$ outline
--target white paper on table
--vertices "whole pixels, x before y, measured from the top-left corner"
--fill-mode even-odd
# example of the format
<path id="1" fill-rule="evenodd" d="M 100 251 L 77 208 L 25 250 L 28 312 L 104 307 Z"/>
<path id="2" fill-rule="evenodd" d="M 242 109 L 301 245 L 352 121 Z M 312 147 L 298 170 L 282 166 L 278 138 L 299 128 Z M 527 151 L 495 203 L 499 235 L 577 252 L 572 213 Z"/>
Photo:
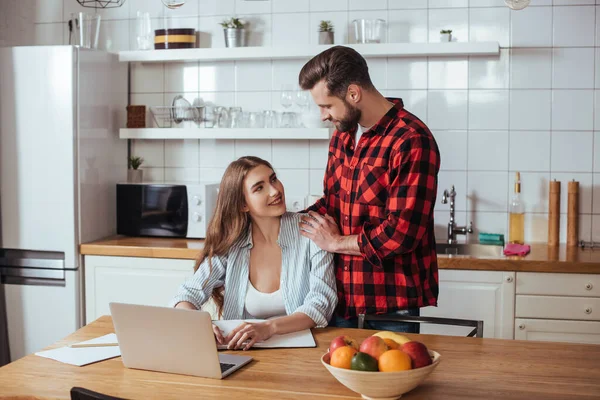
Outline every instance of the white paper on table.
<path id="1" fill-rule="evenodd" d="M 301 331 L 280 335 L 275 335 L 265 341 L 255 343 L 252 347 L 259 348 L 283 348 L 306 347 L 317 347 L 310 329 L 306 329 Z M 226 336 L 234 329 L 244 322 L 263 322 L 266 320 L 252 319 L 246 320 L 219 320 L 213 321 L 213 324 L 220 328 L 224 336 Z M 217 344 L 218 349 L 226 349 L 227 345 Z"/>
<path id="2" fill-rule="evenodd" d="M 78 366 L 82 366 L 99 361 L 120 356 L 121 352 L 119 346 L 94 347 L 78 348 L 72 348 L 68 346 L 34 353 L 35 355 L 56 360 L 61 362 Z M 107 343 L 118 343 L 116 334 L 112 333 L 86 341 L 80 343 L 90 344 Z"/>

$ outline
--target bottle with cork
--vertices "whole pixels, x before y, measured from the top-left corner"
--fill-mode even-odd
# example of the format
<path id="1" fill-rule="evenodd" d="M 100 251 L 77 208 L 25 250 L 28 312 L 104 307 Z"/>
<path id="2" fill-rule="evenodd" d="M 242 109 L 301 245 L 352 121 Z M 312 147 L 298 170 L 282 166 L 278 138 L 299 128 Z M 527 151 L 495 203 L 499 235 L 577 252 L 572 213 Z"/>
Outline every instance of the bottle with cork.
<path id="1" fill-rule="evenodd" d="M 521 184 L 520 173 L 518 171 L 515 175 L 514 192 L 510 205 L 509 214 L 509 243 L 524 244 L 524 211 L 525 209 L 524 204 L 521 198 Z"/>

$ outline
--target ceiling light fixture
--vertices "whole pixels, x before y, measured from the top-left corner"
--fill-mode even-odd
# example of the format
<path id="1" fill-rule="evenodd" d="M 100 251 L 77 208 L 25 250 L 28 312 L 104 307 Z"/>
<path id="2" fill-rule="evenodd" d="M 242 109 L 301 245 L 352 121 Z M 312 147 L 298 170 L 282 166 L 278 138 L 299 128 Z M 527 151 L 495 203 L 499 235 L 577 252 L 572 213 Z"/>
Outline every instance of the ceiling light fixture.
<path id="1" fill-rule="evenodd" d="M 530 0 L 504 0 L 506 5 L 510 8 L 514 10 L 521 10 L 528 6 L 530 4 Z"/>

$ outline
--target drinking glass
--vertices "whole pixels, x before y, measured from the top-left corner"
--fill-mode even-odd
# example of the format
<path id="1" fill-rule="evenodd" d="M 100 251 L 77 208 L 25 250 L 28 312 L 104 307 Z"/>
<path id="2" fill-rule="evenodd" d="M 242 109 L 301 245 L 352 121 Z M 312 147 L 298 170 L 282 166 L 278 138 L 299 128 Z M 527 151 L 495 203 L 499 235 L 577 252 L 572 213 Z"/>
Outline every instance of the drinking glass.
<path id="1" fill-rule="evenodd" d="M 137 11 L 136 28 L 137 50 L 148 50 L 152 48 L 152 30 L 151 26 L 150 13 L 146 12 Z"/>
<path id="2" fill-rule="evenodd" d="M 215 115 L 216 125 L 220 128 L 230 128 L 231 126 L 230 114 L 227 108 L 222 106 L 217 106 L 214 111 Z"/>
<path id="3" fill-rule="evenodd" d="M 265 128 L 275 128 L 278 126 L 277 115 L 276 111 L 271 110 L 267 110 L 263 112 L 264 116 L 264 124 Z"/>
<path id="4" fill-rule="evenodd" d="M 309 95 L 308 91 L 303 91 L 301 90 L 296 92 L 296 103 L 299 107 L 301 112 L 308 108 L 309 104 Z"/>
<path id="5" fill-rule="evenodd" d="M 264 128 L 265 126 L 265 121 L 263 113 L 259 112 L 251 112 L 249 115 L 249 127 L 254 129 L 259 128 Z"/>
<path id="6" fill-rule="evenodd" d="M 230 121 L 230 127 L 233 128 L 243 128 L 243 113 L 241 107 L 230 107 L 229 111 Z"/>
<path id="7" fill-rule="evenodd" d="M 212 105 L 205 105 L 204 108 L 204 126 L 207 128 L 213 128 L 215 125 L 218 118 L 217 107 L 216 107 Z"/>
<path id="8" fill-rule="evenodd" d="M 285 84 L 287 85 L 283 85 L 280 100 L 282 106 L 286 109 L 287 109 L 293 105 L 293 92 L 292 87 L 293 86 Z"/>
<path id="9" fill-rule="evenodd" d="M 296 113 L 292 112 L 283 112 L 281 115 L 281 119 L 279 127 L 284 128 L 294 128 L 297 126 L 297 122 Z"/>
<path id="10" fill-rule="evenodd" d="M 95 49 L 98 47 L 99 33 L 100 26 L 101 16 L 97 14 L 92 15 L 87 13 L 79 12 L 78 15 L 79 41 L 79 46 L 86 48 L 91 48 Z"/>

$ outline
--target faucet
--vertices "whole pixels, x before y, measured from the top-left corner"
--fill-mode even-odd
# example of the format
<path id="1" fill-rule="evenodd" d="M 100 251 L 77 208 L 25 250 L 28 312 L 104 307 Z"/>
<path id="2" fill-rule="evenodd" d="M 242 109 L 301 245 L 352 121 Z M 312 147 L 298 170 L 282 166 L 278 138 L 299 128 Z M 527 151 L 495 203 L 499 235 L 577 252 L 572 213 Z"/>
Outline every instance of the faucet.
<path id="1" fill-rule="evenodd" d="M 456 194 L 454 185 L 452 185 L 449 193 L 448 190 L 444 190 L 443 195 L 441 202 L 443 204 L 448 204 L 448 198 L 450 198 L 450 220 L 448 224 L 447 231 L 448 236 L 447 243 L 452 245 L 457 243 L 456 235 L 460 234 L 465 235 L 468 233 L 473 233 L 473 224 L 471 220 L 469 227 L 464 226 L 462 227 L 456 226 L 455 221 L 455 198 Z"/>

